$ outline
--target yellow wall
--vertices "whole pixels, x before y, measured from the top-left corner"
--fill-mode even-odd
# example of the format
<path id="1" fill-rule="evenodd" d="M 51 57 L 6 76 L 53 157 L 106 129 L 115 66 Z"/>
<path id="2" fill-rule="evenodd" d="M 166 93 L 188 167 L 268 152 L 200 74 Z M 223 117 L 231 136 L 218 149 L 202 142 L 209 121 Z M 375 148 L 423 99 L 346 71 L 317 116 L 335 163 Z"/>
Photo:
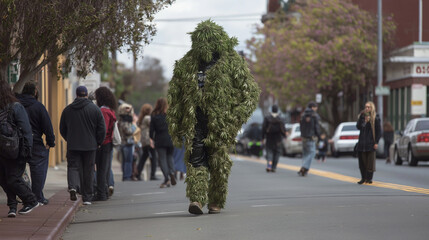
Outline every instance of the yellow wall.
<path id="1" fill-rule="evenodd" d="M 66 160 L 66 144 L 64 140 L 61 136 L 59 130 L 59 125 L 61 114 L 66 105 L 66 100 L 67 92 L 69 88 L 69 81 L 65 79 L 59 73 L 58 75 L 49 69 L 54 65 L 47 65 L 41 69 L 41 73 L 36 75 L 36 79 L 39 83 L 40 92 L 40 96 L 39 100 L 44 104 L 50 116 L 52 123 L 55 136 L 55 140 L 56 146 L 50 149 L 49 164 L 52 167 Z M 61 57 L 59 57 L 59 63 L 61 63 L 64 59 Z"/>

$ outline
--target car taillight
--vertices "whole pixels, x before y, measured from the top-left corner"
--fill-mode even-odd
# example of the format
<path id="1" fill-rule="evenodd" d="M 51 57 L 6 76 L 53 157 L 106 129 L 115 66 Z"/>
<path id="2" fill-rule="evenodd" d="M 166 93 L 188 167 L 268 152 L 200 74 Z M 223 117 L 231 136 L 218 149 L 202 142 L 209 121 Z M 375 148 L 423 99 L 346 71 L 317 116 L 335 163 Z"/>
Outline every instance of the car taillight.
<path id="1" fill-rule="evenodd" d="M 347 136 L 340 136 L 340 139 L 343 140 L 348 140 L 357 139 L 360 137 L 357 135 L 351 135 Z"/>
<path id="2" fill-rule="evenodd" d="M 300 137 L 296 137 L 292 139 L 292 141 L 296 141 L 300 142 L 301 140 L 301 138 Z"/>
<path id="3" fill-rule="evenodd" d="M 429 133 L 421 133 L 423 134 L 419 134 L 417 137 L 417 142 L 429 142 Z"/>

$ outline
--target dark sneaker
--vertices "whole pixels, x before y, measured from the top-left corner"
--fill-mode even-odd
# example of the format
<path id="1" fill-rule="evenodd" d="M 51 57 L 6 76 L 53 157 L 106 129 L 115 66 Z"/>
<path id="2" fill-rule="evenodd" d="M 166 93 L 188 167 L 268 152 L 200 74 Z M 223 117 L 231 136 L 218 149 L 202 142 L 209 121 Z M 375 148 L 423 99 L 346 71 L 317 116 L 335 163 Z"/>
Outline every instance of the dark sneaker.
<path id="1" fill-rule="evenodd" d="M 72 201 L 76 201 L 77 199 L 76 190 L 75 189 L 71 189 L 69 190 L 70 196 L 70 200 Z"/>
<path id="2" fill-rule="evenodd" d="M 176 185 L 177 181 L 176 183 L 176 178 L 174 174 L 170 174 L 170 179 L 171 183 L 173 186 Z"/>
<path id="3" fill-rule="evenodd" d="M 45 200 L 39 201 L 39 203 L 41 206 L 46 205 L 50 204 L 49 203 L 49 200 L 47 199 L 43 199 Z"/>
<path id="4" fill-rule="evenodd" d="M 10 208 L 9 212 L 8 213 L 8 218 L 15 218 L 16 216 L 16 211 L 18 211 L 14 208 Z"/>
<path id="5" fill-rule="evenodd" d="M 36 202 L 36 203 L 29 205 L 24 205 L 24 206 L 20 211 L 19 209 L 18 213 L 24 215 L 29 213 L 34 209 L 39 206 L 39 202 Z"/>
<path id="6" fill-rule="evenodd" d="M 199 215 L 203 214 L 202 207 L 200 203 L 196 202 L 192 202 L 192 204 L 191 202 L 188 209 L 189 213 Z"/>

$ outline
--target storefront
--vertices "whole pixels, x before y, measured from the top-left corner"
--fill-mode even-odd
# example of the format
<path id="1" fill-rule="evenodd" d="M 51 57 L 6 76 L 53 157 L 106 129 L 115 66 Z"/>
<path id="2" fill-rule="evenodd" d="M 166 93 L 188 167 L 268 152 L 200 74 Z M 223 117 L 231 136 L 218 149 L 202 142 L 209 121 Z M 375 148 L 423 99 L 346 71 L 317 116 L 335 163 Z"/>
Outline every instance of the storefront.
<path id="1" fill-rule="evenodd" d="M 390 87 L 390 95 L 387 102 L 388 106 L 387 119 L 392 122 L 395 130 L 403 130 L 408 121 L 413 118 L 421 117 L 425 117 L 429 114 L 428 106 L 429 66 L 429 43 L 423 42 L 410 45 L 392 52 L 392 56 L 385 61 L 386 78 L 385 85 Z"/>

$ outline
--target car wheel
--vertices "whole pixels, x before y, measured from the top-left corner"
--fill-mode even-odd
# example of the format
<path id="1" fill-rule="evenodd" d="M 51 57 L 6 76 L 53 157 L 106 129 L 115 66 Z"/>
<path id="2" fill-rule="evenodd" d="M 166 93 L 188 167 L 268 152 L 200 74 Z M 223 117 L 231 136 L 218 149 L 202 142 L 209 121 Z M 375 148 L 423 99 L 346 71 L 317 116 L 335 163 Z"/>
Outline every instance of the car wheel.
<path id="1" fill-rule="evenodd" d="M 398 151 L 395 147 L 394 153 L 393 160 L 396 166 L 397 165 L 402 165 L 402 160 L 399 155 L 398 152 Z"/>
<path id="2" fill-rule="evenodd" d="M 242 144 L 238 143 L 237 145 L 236 143 L 236 149 L 235 149 L 238 154 L 244 154 L 244 146 Z"/>
<path id="3" fill-rule="evenodd" d="M 418 161 L 417 160 L 413 155 L 411 147 L 411 145 L 408 149 L 408 154 L 407 159 L 409 166 L 417 166 Z"/>

